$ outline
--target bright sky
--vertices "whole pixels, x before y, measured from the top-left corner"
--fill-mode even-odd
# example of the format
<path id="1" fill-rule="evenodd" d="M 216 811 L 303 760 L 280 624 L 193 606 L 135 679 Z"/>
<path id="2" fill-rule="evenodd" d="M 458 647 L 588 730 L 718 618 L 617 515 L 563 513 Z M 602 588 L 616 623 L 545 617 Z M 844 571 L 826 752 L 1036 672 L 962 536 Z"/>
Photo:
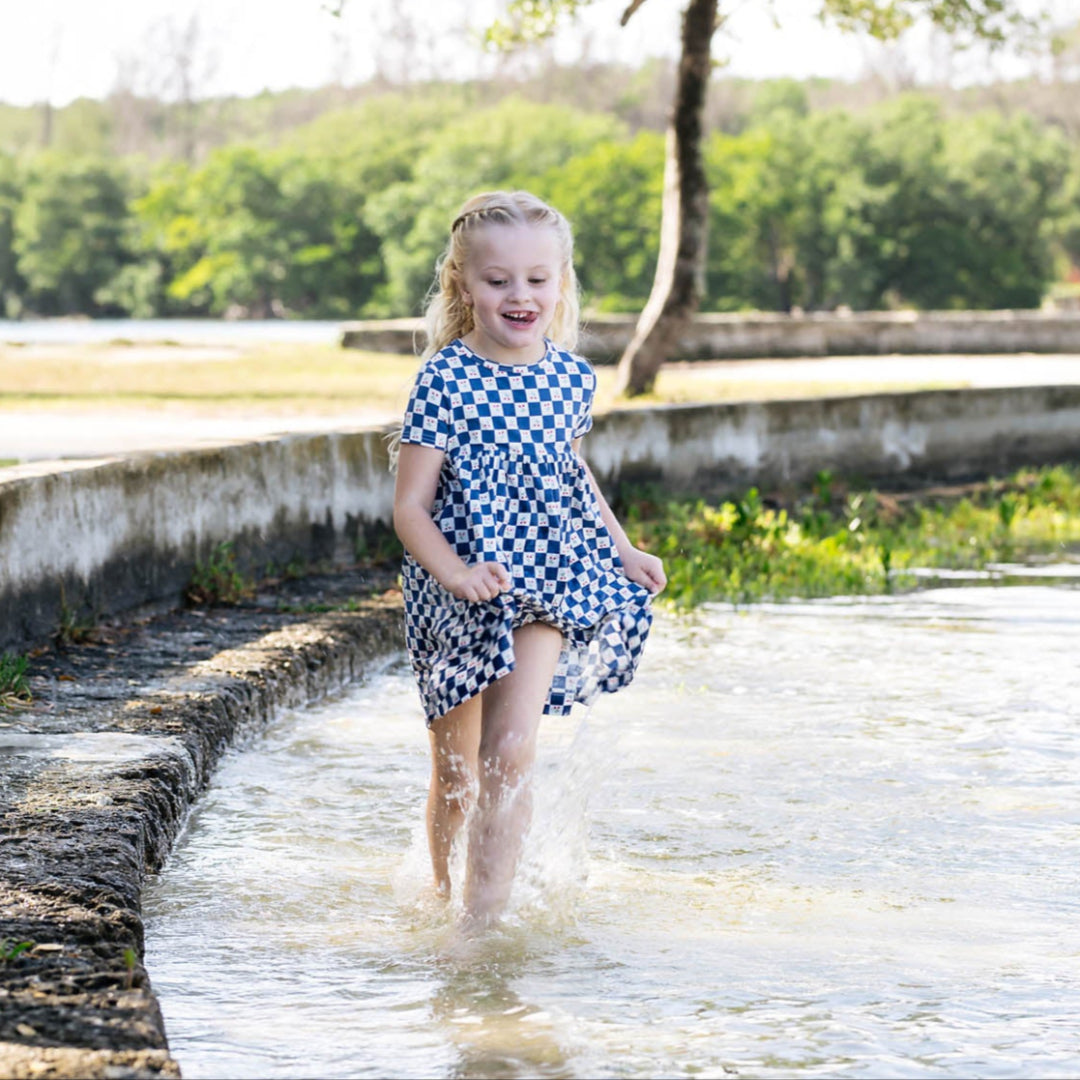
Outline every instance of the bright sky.
<path id="1" fill-rule="evenodd" d="M 484 26 L 502 5 L 496 0 L 347 0 L 344 15 L 337 19 L 326 10 L 337 0 L 0 0 L 0 101 L 23 105 L 47 99 L 59 106 L 79 96 L 104 97 L 122 81 L 140 92 L 162 92 L 163 56 L 195 15 L 198 29 L 193 70 L 196 93 L 249 95 L 267 89 L 359 82 L 373 75 L 379 62 L 390 76 L 439 70 L 455 75 L 485 72 L 496 62 L 468 44 L 467 22 L 475 29 Z M 822 27 L 812 15 L 815 0 L 774 0 L 782 27 L 775 28 L 762 0 L 738 0 L 722 7 L 732 13 L 715 52 L 731 57 L 729 72 L 752 77 L 821 75 L 854 78 L 868 65 L 913 69 L 924 76 L 950 71 L 967 81 L 989 75 L 985 57 L 950 60 L 926 35 L 888 53 L 875 43 Z M 623 30 L 617 22 L 626 0 L 596 0 L 576 29 L 559 34 L 557 52 L 562 59 L 576 60 L 587 40 L 591 57 L 636 62 L 650 55 L 673 55 L 677 47 L 678 15 L 683 3 L 672 0 L 649 0 Z M 394 10 L 410 15 L 417 35 L 409 48 L 394 43 Z M 1045 0 L 1061 12 L 1080 19 L 1080 0 Z M 1017 74 L 1016 61 L 997 59 L 993 71 Z"/>

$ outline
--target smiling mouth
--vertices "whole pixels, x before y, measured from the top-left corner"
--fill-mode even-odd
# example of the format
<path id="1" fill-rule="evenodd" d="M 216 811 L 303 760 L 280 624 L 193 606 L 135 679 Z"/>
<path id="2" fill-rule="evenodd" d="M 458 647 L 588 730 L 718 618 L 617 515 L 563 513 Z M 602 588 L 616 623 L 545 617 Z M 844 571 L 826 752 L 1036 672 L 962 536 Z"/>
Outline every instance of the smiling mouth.
<path id="1" fill-rule="evenodd" d="M 537 313 L 529 311 L 521 311 L 517 312 L 510 312 L 504 313 L 503 318 L 514 325 L 523 326 L 531 325 L 537 319 Z"/>

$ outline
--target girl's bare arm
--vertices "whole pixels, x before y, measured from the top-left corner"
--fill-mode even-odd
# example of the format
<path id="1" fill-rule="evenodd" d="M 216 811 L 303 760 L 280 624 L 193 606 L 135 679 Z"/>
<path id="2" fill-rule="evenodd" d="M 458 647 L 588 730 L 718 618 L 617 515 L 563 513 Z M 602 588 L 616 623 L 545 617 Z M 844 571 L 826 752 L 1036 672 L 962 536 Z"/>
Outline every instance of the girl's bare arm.
<path id="1" fill-rule="evenodd" d="M 457 554 L 435 524 L 431 516 L 444 456 L 442 451 L 420 445 L 403 443 L 400 447 L 394 499 L 393 524 L 398 536 L 411 556 L 454 596 L 472 602 L 490 600 L 510 587 L 510 575 L 502 563 L 490 562 L 467 565 Z"/>
<path id="2" fill-rule="evenodd" d="M 608 504 L 590 468 L 582 459 L 600 509 L 602 519 L 613 539 L 626 577 L 648 589 L 653 594 L 660 593 L 667 583 L 662 561 L 658 557 L 643 551 L 632 545 L 623 528 Z M 580 455 L 580 438 L 573 441 L 574 450 Z"/>

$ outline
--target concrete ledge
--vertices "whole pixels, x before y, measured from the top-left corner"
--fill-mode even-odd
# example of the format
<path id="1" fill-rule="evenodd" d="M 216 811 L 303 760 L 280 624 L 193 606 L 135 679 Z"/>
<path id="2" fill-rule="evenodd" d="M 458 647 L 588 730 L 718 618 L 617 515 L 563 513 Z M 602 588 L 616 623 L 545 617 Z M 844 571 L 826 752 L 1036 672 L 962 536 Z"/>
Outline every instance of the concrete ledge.
<path id="1" fill-rule="evenodd" d="M 791 315 L 776 313 L 700 314 L 680 339 L 670 359 L 684 360 L 904 354 L 1080 353 L 1080 312 L 1048 312 L 1032 310 L 1003 310 L 999 311 L 818 313 Z M 422 340 L 420 319 L 344 323 L 340 340 L 344 347 L 395 353 L 416 353 Z M 631 339 L 637 315 L 593 315 L 586 324 L 579 351 L 597 363 L 615 362 Z"/>
<path id="2" fill-rule="evenodd" d="M 94 620 L 147 604 L 175 606 L 199 561 L 205 562 L 220 543 L 234 543 L 239 568 L 264 572 L 268 564 L 287 565 L 290 561 L 352 563 L 361 538 L 390 520 L 393 486 L 382 430 L 298 435 L 201 449 L 86 462 L 44 463 L 3 470 L 0 488 L 0 651 L 46 640 L 64 618 Z"/>
<path id="3" fill-rule="evenodd" d="M 751 486 L 779 486 L 804 484 L 824 469 L 844 477 L 908 486 L 943 479 L 975 479 L 1019 468 L 1080 460 L 1080 386 L 933 391 L 814 399 L 624 410 L 599 416 L 585 442 L 589 462 L 600 482 L 610 489 L 629 483 L 661 483 L 667 490 L 727 494 Z"/>
<path id="4" fill-rule="evenodd" d="M 269 596 L 244 609 L 188 611 L 101 632 L 89 644 L 36 659 L 33 669 L 34 705 L 0 713 L 0 745 L 5 767 L 0 793 L 0 939 L 33 942 L 33 947 L 5 965 L 0 983 L 0 1075 L 12 1078 L 64 1077 L 79 1080 L 180 1076 L 167 1047 L 164 1024 L 144 967 L 140 897 L 147 873 L 160 869 L 189 810 L 226 748 L 285 708 L 301 706 L 356 679 L 403 646 L 400 598 L 359 599 L 373 592 L 371 576 L 346 573 L 296 584 L 308 599 L 347 601 L 346 609 L 308 619 L 275 611 Z M 129 971 L 124 950 L 138 958 Z"/>

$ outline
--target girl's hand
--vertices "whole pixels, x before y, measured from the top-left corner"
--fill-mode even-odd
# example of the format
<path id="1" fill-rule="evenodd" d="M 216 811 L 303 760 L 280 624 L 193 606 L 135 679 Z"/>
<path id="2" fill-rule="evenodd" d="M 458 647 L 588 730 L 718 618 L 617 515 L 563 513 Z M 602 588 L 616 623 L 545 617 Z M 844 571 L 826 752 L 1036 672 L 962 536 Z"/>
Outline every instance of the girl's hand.
<path id="1" fill-rule="evenodd" d="M 508 570 L 499 562 L 482 562 L 464 568 L 462 572 L 450 580 L 443 583 L 445 588 L 456 597 L 472 603 L 491 600 L 511 587 L 511 580 Z"/>
<path id="2" fill-rule="evenodd" d="M 624 575 L 630 580 L 645 587 L 651 594 L 656 595 L 666 586 L 667 581 L 661 558 L 632 547 L 621 559 Z"/>

